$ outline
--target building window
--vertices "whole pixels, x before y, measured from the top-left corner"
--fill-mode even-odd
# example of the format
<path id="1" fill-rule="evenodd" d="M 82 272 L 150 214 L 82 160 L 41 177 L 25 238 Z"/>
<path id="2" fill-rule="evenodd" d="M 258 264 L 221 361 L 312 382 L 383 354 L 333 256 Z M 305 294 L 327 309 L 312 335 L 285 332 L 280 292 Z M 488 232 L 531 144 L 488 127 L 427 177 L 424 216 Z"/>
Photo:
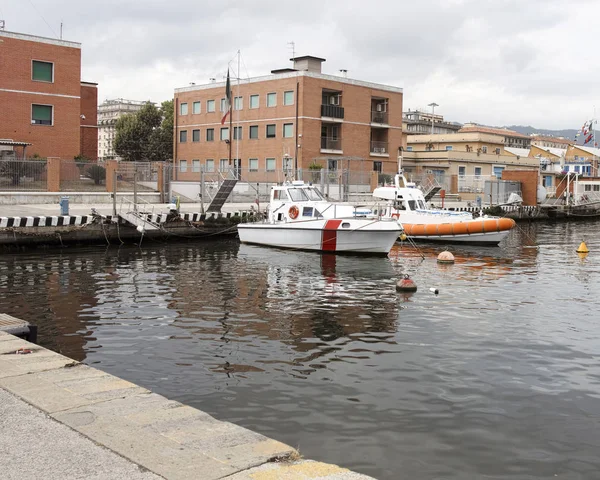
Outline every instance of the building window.
<path id="1" fill-rule="evenodd" d="M 201 112 L 201 102 L 199 101 L 195 101 L 197 102 L 193 102 L 193 114 L 200 114 Z"/>
<path id="2" fill-rule="evenodd" d="M 233 131 L 234 139 L 237 140 L 241 140 L 242 138 L 242 127 L 240 126 L 238 127 L 233 127 Z"/>
<path id="3" fill-rule="evenodd" d="M 222 141 L 229 140 L 229 129 L 228 127 L 224 127 L 220 129 L 220 140 Z"/>
<path id="4" fill-rule="evenodd" d="M 458 169 L 458 174 L 461 178 L 462 177 L 466 176 L 466 167 L 464 166 L 459 166 Z"/>
<path id="5" fill-rule="evenodd" d="M 250 95 L 250 99 L 249 106 L 250 109 L 254 109 L 259 108 L 259 95 Z"/>
<path id="6" fill-rule="evenodd" d="M 292 138 L 293 136 L 293 124 L 291 123 L 287 123 L 283 125 L 283 137 L 286 138 Z"/>
<path id="7" fill-rule="evenodd" d="M 413 147 L 411 146 L 407 146 L 406 149 L 406 151 L 412 152 L 413 151 Z"/>
<path id="8" fill-rule="evenodd" d="M 214 160 L 212 159 L 207 159 L 206 162 L 206 172 L 214 172 Z"/>
<path id="9" fill-rule="evenodd" d="M 214 128 L 208 128 L 206 131 L 206 140 L 209 141 L 214 141 Z"/>
<path id="10" fill-rule="evenodd" d="M 276 93 L 268 93 L 267 96 L 267 107 L 273 107 L 277 105 Z"/>
<path id="11" fill-rule="evenodd" d="M 229 163 L 228 159 L 220 159 L 219 170 L 222 172 L 228 171 Z"/>
<path id="12" fill-rule="evenodd" d="M 505 167 L 503 166 L 493 166 L 493 175 L 496 176 L 497 179 L 501 179 L 502 177 L 502 171 L 503 171 Z"/>
<path id="13" fill-rule="evenodd" d="M 207 112 L 212 113 L 210 112 L 215 112 L 215 100 L 207 100 Z"/>
<path id="14" fill-rule="evenodd" d="M 259 128 L 258 125 L 251 125 L 249 128 L 249 138 L 252 139 L 258 139 Z"/>
<path id="15" fill-rule="evenodd" d="M 180 115 L 187 115 L 188 113 L 188 104 L 186 103 L 181 103 L 180 106 Z"/>
<path id="16" fill-rule="evenodd" d="M 482 153 L 487 153 L 487 146 L 483 146 L 482 149 Z"/>
<path id="17" fill-rule="evenodd" d="M 37 125 L 53 125 L 53 106 L 49 105 L 42 105 L 32 104 L 32 112 L 31 123 Z"/>
<path id="18" fill-rule="evenodd" d="M 180 133 L 179 137 L 180 143 L 184 143 L 187 142 L 187 130 L 181 130 Z"/>
<path id="19" fill-rule="evenodd" d="M 195 142 L 199 142 L 200 140 L 200 130 L 198 129 L 196 129 L 192 131 L 192 141 Z"/>
<path id="20" fill-rule="evenodd" d="M 446 151 L 452 151 L 453 147 L 450 145 L 446 145 L 445 148 Z"/>
<path id="21" fill-rule="evenodd" d="M 192 162 L 192 172 L 200 172 L 200 160 L 198 159 L 193 159 Z"/>
<path id="22" fill-rule="evenodd" d="M 481 176 L 482 171 L 481 167 L 474 167 L 474 175 L 477 177 Z"/>
<path id="23" fill-rule="evenodd" d="M 37 81 L 48 82 L 52 83 L 54 79 L 53 76 L 53 63 L 49 62 L 40 61 L 32 60 L 32 80 Z"/>
<path id="24" fill-rule="evenodd" d="M 239 96 L 234 98 L 234 110 L 242 110 L 243 108 L 243 97 Z"/>
<path id="25" fill-rule="evenodd" d="M 293 105 L 294 103 L 294 92 L 292 91 L 285 91 L 284 94 L 284 105 Z"/>
<path id="26" fill-rule="evenodd" d="M 276 136 L 276 125 L 274 124 L 268 124 L 270 125 L 266 125 L 266 138 L 275 138 Z"/>
<path id="27" fill-rule="evenodd" d="M 593 185 L 593 191 L 600 191 L 600 185 Z"/>
<path id="28" fill-rule="evenodd" d="M 380 173 L 382 172 L 382 162 L 380 161 L 374 161 L 373 164 L 373 171 Z"/>
<path id="29" fill-rule="evenodd" d="M 180 172 L 187 172 L 187 160 L 180 160 L 179 162 L 180 168 Z"/>
<path id="30" fill-rule="evenodd" d="M 276 167 L 276 162 L 275 158 L 266 158 L 266 171 L 275 171 Z"/>
<path id="31" fill-rule="evenodd" d="M 220 110 L 221 112 L 225 112 L 227 109 L 227 100 L 226 98 L 222 98 L 220 101 Z"/>
<path id="32" fill-rule="evenodd" d="M 250 171 L 254 172 L 258 171 L 258 159 L 256 158 L 251 158 L 248 160 L 249 170 Z"/>

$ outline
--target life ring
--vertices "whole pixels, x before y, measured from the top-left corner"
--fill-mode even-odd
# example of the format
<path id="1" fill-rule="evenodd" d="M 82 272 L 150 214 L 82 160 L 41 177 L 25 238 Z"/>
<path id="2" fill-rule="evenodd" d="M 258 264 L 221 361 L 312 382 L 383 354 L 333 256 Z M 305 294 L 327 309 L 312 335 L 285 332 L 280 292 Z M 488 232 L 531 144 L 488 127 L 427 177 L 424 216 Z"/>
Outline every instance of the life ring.
<path id="1" fill-rule="evenodd" d="M 288 212 L 289 217 L 293 220 L 297 218 L 299 214 L 299 210 L 297 206 L 293 205 L 294 206 L 291 206 Z"/>

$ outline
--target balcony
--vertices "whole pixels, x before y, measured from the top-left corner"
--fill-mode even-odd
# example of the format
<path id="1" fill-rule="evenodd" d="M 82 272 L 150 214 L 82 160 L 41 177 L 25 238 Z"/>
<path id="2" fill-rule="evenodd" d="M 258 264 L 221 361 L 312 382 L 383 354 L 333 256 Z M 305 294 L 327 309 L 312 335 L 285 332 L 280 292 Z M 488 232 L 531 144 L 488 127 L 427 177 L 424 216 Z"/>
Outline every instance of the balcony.
<path id="1" fill-rule="evenodd" d="M 344 118 L 344 108 L 337 105 L 325 104 L 321 104 L 321 116 L 324 117 L 342 119 Z"/>
<path id="2" fill-rule="evenodd" d="M 371 121 L 372 123 L 385 124 L 387 125 L 389 121 L 389 117 L 388 112 L 382 111 L 372 111 L 371 114 Z"/>
<path id="3" fill-rule="evenodd" d="M 330 153 L 333 152 L 342 152 L 341 142 L 341 138 L 337 137 L 321 137 L 321 151 L 325 151 Z"/>
<path id="4" fill-rule="evenodd" d="M 370 151 L 371 155 L 376 156 L 382 156 L 389 157 L 388 144 L 388 142 L 384 141 L 371 141 L 370 144 Z"/>

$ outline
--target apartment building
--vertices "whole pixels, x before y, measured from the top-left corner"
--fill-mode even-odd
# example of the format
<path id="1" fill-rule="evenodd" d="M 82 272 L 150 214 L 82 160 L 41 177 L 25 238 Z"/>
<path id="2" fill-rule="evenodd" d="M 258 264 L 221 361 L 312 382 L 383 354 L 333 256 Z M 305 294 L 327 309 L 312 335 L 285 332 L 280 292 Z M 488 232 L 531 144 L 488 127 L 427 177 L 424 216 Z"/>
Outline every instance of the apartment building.
<path id="1" fill-rule="evenodd" d="M 570 140 L 563 137 L 555 137 L 540 135 L 531 135 L 531 145 L 534 146 L 546 147 L 555 148 L 566 150 L 574 142 Z"/>
<path id="2" fill-rule="evenodd" d="M 0 30 L 0 138 L 29 143 L 28 152 L 45 157 L 59 157 L 69 159 L 81 154 L 93 159 L 97 158 L 97 122 L 96 118 L 97 84 L 81 81 L 81 43 L 47 38 Z"/>
<path id="3" fill-rule="evenodd" d="M 114 159 L 119 159 L 114 150 L 113 144 L 116 133 L 116 125 L 118 118 L 126 114 L 134 113 L 142 109 L 147 102 L 143 101 L 128 100 L 121 98 L 104 101 L 97 109 L 98 127 L 98 137 L 97 141 L 98 145 L 98 157 L 103 160 Z"/>
<path id="4" fill-rule="evenodd" d="M 201 170 L 207 172 L 224 171 L 232 167 L 243 180 L 244 172 L 252 172 L 258 181 L 261 172 L 292 172 L 296 169 L 327 168 L 331 171 L 342 169 L 395 173 L 399 148 L 402 144 L 402 89 L 323 73 L 321 68 L 326 59 L 310 56 L 292 58 L 295 67 L 272 70 L 270 75 L 237 81 L 232 79 L 232 115 L 223 125 L 221 121 L 226 111 L 225 82 L 189 86 L 175 90 L 175 123 L 174 156 L 176 163 L 176 179 L 197 179 Z M 229 149 L 230 145 L 232 161 L 229 165 Z"/>
<path id="5" fill-rule="evenodd" d="M 480 125 L 474 123 L 470 123 L 464 125 L 457 133 L 466 133 L 475 132 L 502 136 L 504 139 L 504 146 L 514 148 L 522 148 L 526 149 L 531 147 L 531 137 L 509 129 L 489 127 Z"/>
<path id="6" fill-rule="evenodd" d="M 412 111 L 409 109 L 408 111 L 403 113 L 403 131 L 409 135 L 415 135 L 424 134 L 422 135 L 456 133 L 462 128 L 462 124 L 455 122 L 451 122 L 445 121 L 443 116 L 438 114 L 428 113 L 417 110 Z"/>

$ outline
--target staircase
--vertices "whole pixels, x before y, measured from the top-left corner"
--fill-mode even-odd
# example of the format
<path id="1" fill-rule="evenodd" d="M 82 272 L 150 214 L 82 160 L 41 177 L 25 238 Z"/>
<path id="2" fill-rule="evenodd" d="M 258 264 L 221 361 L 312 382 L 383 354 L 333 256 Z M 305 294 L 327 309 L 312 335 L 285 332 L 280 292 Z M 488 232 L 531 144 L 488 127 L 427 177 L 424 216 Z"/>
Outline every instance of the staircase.
<path id="1" fill-rule="evenodd" d="M 126 213 L 121 212 L 118 214 L 119 218 L 125 221 L 130 224 L 147 231 L 154 230 L 159 230 L 160 228 L 159 224 L 148 219 L 148 214 L 136 211 L 124 212 Z"/>
<path id="2" fill-rule="evenodd" d="M 442 188 L 441 186 L 437 185 L 433 185 L 427 190 L 423 192 L 424 194 L 425 200 L 428 201 L 436 195 Z"/>
<path id="3" fill-rule="evenodd" d="M 233 189 L 237 182 L 237 179 L 224 179 L 218 191 L 208 207 L 207 212 L 220 212 L 222 207 L 231 193 Z"/>

